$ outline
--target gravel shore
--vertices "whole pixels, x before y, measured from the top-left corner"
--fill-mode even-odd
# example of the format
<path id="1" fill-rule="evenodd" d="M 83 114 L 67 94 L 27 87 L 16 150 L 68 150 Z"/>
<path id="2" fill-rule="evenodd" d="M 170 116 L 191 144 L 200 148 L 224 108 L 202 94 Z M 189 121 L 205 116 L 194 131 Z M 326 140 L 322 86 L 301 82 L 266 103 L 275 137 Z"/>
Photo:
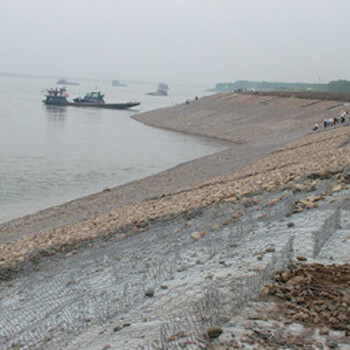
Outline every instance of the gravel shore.
<path id="1" fill-rule="evenodd" d="M 212 155 L 179 165 L 173 168 L 152 176 L 88 196 L 11 221 L 0 225 L 0 245 L 48 230 L 57 228 L 84 220 L 126 205 L 176 191 L 188 186 L 195 185 L 211 178 L 228 174 L 238 170 L 258 159 L 263 157 L 285 144 L 310 133 L 314 123 L 320 122 L 324 117 L 328 117 L 333 109 L 335 115 L 340 110 L 348 110 L 348 106 L 342 106 L 339 101 L 327 100 L 310 100 L 298 98 L 283 98 L 272 96 L 259 96 L 235 94 L 218 94 L 177 106 L 158 110 L 134 116 L 136 120 L 152 126 L 229 141 L 228 149 Z"/>
<path id="2" fill-rule="evenodd" d="M 264 346 L 259 337 L 245 339 L 245 319 L 239 319 L 237 314 L 278 269 L 285 269 L 290 261 L 298 258 L 324 264 L 349 262 L 349 239 L 350 126 L 348 122 L 337 127 L 311 132 L 313 125 L 350 107 L 337 101 L 306 99 L 291 97 L 227 94 L 208 97 L 177 106 L 135 116 L 138 120 L 150 125 L 230 141 L 231 147 L 216 154 L 183 164 L 156 175 L 102 192 L 1 225 L 0 232 L 0 326 L 0 349 L 16 348 L 47 349 L 196 349 L 208 346 L 218 349 L 249 347 L 248 343 Z M 208 327 L 217 325 L 224 333 L 221 343 L 214 339 L 209 345 L 205 333 Z M 326 344 L 330 334 L 346 345 L 346 336 L 329 332 L 322 337 L 314 337 L 312 342 Z M 235 342 L 227 335 L 236 332 Z"/>
<path id="3" fill-rule="evenodd" d="M 259 160 L 287 143 L 309 134 L 310 142 L 321 143 L 325 148 L 329 144 L 330 150 L 339 146 L 341 141 L 345 142 L 347 133 L 344 128 L 310 134 L 313 124 L 332 114 L 338 115 L 340 111 L 348 109 L 347 104 L 341 105 L 337 101 L 237 94 L 218 94 L 181 105 L 138 115 L 133 118 L 147 124 L 209 137 L 215 137 L 232 142 L 232 146 L 216 154 L 185 163 L 161 173 L 64 204 L 0 225 L 0 275 L 10 273 L 28 262 L 41 256 L 54 254 L 58 251 L 71 249 L 82 243 L 100 236 L 113 235 L 124 235 L 132 226 L 135 230 L 146 221 L 178 213 L 210 203 L 214 199 L 206 197 L 208 190 L 202 191 L 207 185 L 201 185 L 207 181 L 211 183 L 220 182 L 226 175 L 230 178 L 244 177 L 248 170 L 240 174 L 239 170 L 250 164 L 254 164 L 255 170 L 263 179 L 268 175 L 268 169 L 260 166 Z M 322 149 L 305 147 L 306 151 L 319 155 Z M 337 156 L 337 161 L 341 162 L 348 155 L 344 153 Z M 180 204 L 172 205 L 178 196 L 183 196 Z M 333 132 L 341 135 L 333 137 Z M 191 192 L 183 191 L 187 187 Z M 311 154 L 305 154 L 306 159 Z"/>

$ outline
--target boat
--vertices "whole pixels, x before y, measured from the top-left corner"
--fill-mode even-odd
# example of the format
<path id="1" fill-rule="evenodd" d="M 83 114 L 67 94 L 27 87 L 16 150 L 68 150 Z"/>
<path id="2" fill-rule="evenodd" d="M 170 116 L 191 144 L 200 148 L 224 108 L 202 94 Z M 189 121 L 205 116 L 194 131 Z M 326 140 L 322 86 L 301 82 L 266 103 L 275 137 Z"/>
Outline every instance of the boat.
<path id="1" fill-rule="evenodd" d="M 127 87 L 128 85 L 124 83 L 122 83 L 118 80 L 113 80 L 112 82 L 112 86 L 119 87 Z"/>
<path id="2" fill-rule="evenodd" d="M 88 93 L 83 97 L 78 97 L 73 99 L 74 103 L 85 103 L 92 104 L 101 105 L 105 104 L 104 97 L 104 95 L 99 90 L 95 90 Z"/>
<path id="3" fill-rule="evenodd" d="M 85 96 L 84 97 L 80 97 L 73 99 L 74 103 L 73 103 L 75 106 L 90 107 L 108 108 L 113 109 L 125 109 L 133 107 L 140 105 L 140 102 L 136 102 L 116 103 L 106 103 L 104 100 L 104 95 L 99 90 L 95 90 L 85 94 Z"/>
<path id="4" fill-rule="evenodd" d="M 60 88 L 51 88 L 46 90 L 45 100 L 43 100 L 43 103 L 47 105 L 53 105 L 62 106 L 69 105 L 70 102 L 69 102 L 67 98 L 69 97 L 67 93 L 67 89 L 64 87 Z"/>
<path id="5" fill-rule="evenodd" d="M 61 85 L 81 85 L 77 82 L 71 82 L 66 79 L 62 78 L 63 79 L 59 79 L 56 83 L 56 84 Z"/>
<path id="6" fill-rule="evenodd" d="M 156 92 L 151 92 L 146 94 L 148 95 L 155 96 L 168 96 L 168 92 L 167 92 L 169 89 L 168 85 L 163 83 L 159 83 Z"/>
<path id="7" fill-rule="evenodd" d="M 90 107 L 112 109 L 126 109 L 134 107 L 140 105 L 140 102 L 111 103 L 106 103 L 104 100 L 104 95 L 98 90 L 92 91 L 88 93 L 83 97 L 78 97 L 73 99 L 73 103 L 68 100 L 68 94 L 66 94 L 67 89 L 64 87 L 61 88 L 55 88 L 47 89 L 46 98 L 43 103 L 47 105 L 72 106 L 81 107 Z"/>

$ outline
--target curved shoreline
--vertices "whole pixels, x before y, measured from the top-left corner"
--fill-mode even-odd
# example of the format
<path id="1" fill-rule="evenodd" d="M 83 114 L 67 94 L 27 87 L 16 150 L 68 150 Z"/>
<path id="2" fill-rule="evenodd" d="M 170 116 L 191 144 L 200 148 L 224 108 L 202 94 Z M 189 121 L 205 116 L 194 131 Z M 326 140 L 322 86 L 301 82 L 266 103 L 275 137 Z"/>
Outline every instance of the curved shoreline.
<path id="1" fill-rule="evenodd" d="M 305 104 L 305 100 L 292 98 L 271 98 L 271 96 L 261 96 L 230 94 L 206 97 L 190 103 L 144 113 L 133 117 L 135 119 L 149 125 L 210 137 L 214 137 L 236 142 L 232 147 L 214 154 L 190 161 L 149 177 L 68 202 L 62 205 L 43 210 L 35 214 L 26 216 L 0 225 L 0 247 L 16 245 L 16 241 L 28 241 L 53 234 L 58 237 L 56 244 L 50 238 L 46 244 L 58 245 L 60 232 L 69 232 L 69 235 L 79 235 L 79 241 L 99 236 L 98 230 L 89 226 L 88 222 L 98 222 L 102 236 L 104 231 L 118 232 L 120 228 L 134 225 L 134 215 L 124 213 L 125 208 L 139 207 L 141 202 L 160 199 L 166 195 L 175 194 L 185 188 L 196 190 L 201 183 L 212 181 L 217 177 L 232 176 L 240 170 L 279 149 L 286 144 L 310 133 L 311 126 L 325 115 L 329 115 L 329 110 L 335 103 L 339 106 L 339 101 L 319 101 Z M 109 224 L 108 214 L 119 210 L 124 224 Z M 167 209 L 163 209 L 156 217 L 165 215 Z M 146 214 L 141 214 L 142 220 L 147 220 Z M 26 250 L 18 255 L 27 254 Z M 0 255 L 0 261 L 6 259 Z"/>

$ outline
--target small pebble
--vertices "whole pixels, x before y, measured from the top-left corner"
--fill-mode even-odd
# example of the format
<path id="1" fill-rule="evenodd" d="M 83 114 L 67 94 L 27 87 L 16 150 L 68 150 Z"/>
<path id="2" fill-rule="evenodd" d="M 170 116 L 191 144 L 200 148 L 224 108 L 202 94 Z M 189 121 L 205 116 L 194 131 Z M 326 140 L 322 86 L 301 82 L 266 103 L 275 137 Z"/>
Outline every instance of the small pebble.
<path id="1" fill-rule="evenodd" d="M 307 261 L 307 258 L 303 256 L 298 256 L 295 258 L 299 261 Z"/>
<path id="2" fill-rule="evenodd" d="M 150 288 L 145 291 L 145 295 L 148 297 L 153 297 L 154 295 L 154 290 L 151 288 Z"/>
<path id="3" fill-rule="evenodd" d="M 218 338 L 223 332 L 223 329 L 221 327 L 217 326 L 212 326 L 207 329 L 207 334 L 210 339 Z"/>
<path id="4" fill-rule="evenodd" d="M 123 326 L 119 325 L 118 325 L 114 327 L 113 331 L 116 332 L 117 332 L 123 328 Z"/>

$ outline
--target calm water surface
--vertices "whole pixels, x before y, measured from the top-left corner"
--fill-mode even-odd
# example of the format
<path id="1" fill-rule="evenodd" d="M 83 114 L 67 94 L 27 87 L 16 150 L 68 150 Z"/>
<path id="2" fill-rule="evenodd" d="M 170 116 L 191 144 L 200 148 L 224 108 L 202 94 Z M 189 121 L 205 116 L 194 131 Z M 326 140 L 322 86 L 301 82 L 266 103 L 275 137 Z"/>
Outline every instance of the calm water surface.
<path id="1" fill-rule="evenodd" d="M 41 209 L 59 204 L 72 199 L 100 191 L 104 188 L 118 185 L 153 174 L 186 161 L 223 149 L 225 144 L 215 141 L 152 128 L 130 119 L 131 115 L 145 111 L 184 102 L 186 99 L 204 95 L 205 88 L 171 87 L 170 96 L 166 97 L 148 96 L 144 93 L 156 90 L 156 85 L 131 84 L 127 87 L 112 87 L 109 82 L 98 82 L 85 81 L 79 86 L 68 86 L 68 92 L 71 99 L 97 87 L 103 91 L 107 102 L 141 101 L 141 105 L 136 109 L 127 111 L 66 107 L 49 107 L 42 104 L 43 95 L 42 90 L 55 85 L 55 81 L 46 79 L 12 78 L 0 77 L 0 223 Z"/>

